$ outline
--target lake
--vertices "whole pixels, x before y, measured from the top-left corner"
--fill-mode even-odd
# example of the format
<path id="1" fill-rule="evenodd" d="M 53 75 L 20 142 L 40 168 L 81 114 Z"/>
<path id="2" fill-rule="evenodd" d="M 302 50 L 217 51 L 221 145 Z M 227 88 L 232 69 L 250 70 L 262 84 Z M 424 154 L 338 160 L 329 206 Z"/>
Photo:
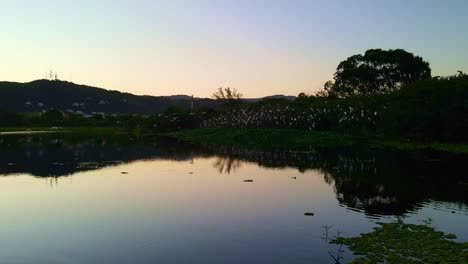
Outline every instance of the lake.
<path id="1" fill-rule="evenodd" d="M 344 236 L 352 236 L 371 231 L 378 221 L 389 222 L 403 216 L 405 222 L 421 224 L 430 217 L 438 230 L 458 235 L 457 241 L 468 241 L 468 157 L 461 155 L 433 153 L 405 153 L 362 148 L 332 149 L 311 149 L 306 152 L 296 152 L 286 149 L 251 149 L 235 147 L 194 146 L 163 139 L 140 139 L 118 136 L 84 136 L 69 133 L 63 134 L 0 135 L 0 263 L 335 263 L 330 254 L 336 255 L 338 248 L 326 242 L 338 233 Z M 346 250 L 340 254 L 343 264 L 353 259 L 353 255 Z M 304 216 L 305 212 L 312 212 L 314 216 Z"/>

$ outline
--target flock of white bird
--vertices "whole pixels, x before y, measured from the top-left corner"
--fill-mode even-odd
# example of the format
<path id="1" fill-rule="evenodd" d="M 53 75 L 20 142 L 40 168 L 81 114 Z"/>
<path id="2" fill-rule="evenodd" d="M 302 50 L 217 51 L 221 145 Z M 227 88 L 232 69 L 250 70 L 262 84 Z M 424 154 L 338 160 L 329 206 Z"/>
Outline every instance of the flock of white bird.
<path id="1" fill-rule="evenodd" d="M 315 129 L 323 129 L 323 126 L 342 128 L 359 125 L 364 126 L 376 125 L 375 124 L 379 116 L 378 111 L 361 108 L 346 106 L 335 105 L 330 107 L 302 109 L 279 105 L 277 106 L 248 107 L 229 111 L 206 120 L 202 122 L 202 127 L 215 128 L 221 128 L 225 127 L 232 128 L 293 128 L 314 130 Z"/>

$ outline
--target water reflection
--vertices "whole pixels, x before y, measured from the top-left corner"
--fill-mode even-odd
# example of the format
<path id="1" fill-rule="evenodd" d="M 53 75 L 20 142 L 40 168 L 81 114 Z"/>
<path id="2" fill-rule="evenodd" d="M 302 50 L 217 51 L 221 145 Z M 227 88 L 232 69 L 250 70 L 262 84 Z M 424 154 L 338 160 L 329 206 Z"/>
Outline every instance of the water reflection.
<path id="1" fill-rule="evenodd" d="M 400 215 L 417 209 L 429 201 L 442 201 L 454 203 L 460 207 L 467 208 L 468 202 L 467 167 L 462 165 L 467 160 L 467 156 L 440 154 L 442 153 L 406 153 L 367 149 L 312 149 L 307 152 L 296 152 L 288 150 L 267 151 L 234 147 L 223 147 L 219 148 L 210 148 L 213 152 L 239 160 L 257 163 L 261 166 L 275 168 L 294 167 L 304 173 L 309 170 L 319 170 L 327 183 L 333 186 L 338 200 L 342 204 L 354 210 L 363 211 L 370 215 Z"/>
<path id="2" fill-rule="evenodd" d="M 230 171 L 235 172 L 240 168 L 242 167 L 242 161 L 239 159 L 234 158 L 229 156 L 219 156 L 216 161 L 213 165 L 213 167 L 217 169 L 220 174 L 227 173 L 225 174 L 229 174 L 232 172 Z"/>
<path id="3" fill-rule="evenodd" d="M 137 140 L 126 136 L 103 136 L 92 138 L 88 136 L 73 134 L 61 134 L 59 139 L 56 135 L 48 134 L 43 134 L 34 136 L 10 135 L 0 137 L 0 175 L 23 174 L 29 174 L 39 177 L 58 177 L 71 175 L 78 172 L 100 169 L 106 167 L 140 160 L 159 159 L 186 160 L 193 156 L 190 149 L 171 146 L 161 142 L 157 143 L 152 139 Z"/>
<path id="4" fill-rule="evenodd" d="M 14 174 L 29 174 L 39 177 L 58 177 L 71 175 L 78 172 L 102 169 L 102 168 L 135 161 L 160 159 L 193 161 L 193 157 L 215 157 L 216 161 L 212 165 L 220 174 L 234 174 L 241 169 L 244 162 L 255 163 L 263 167 L 279 169 L 284 168 L 295 168 L 304 173 L 310 170 L 317 170 L 323 175 L 324 181 L 333 187 L 340 204 L 354 210 L 362 211 L 369 215 L 400 215 L 416 210 L 430 201 L 449 202 L 460 208 L 467 208 L 468 200 L 467 167 L 463 166 L 466 156 L 434 154 L 428 153 L 411 154 L 365 149 L 311 149 L 306 152 L 296 152 L 284 149 L 267 151 L 259 149 L 232 147 L 197 147 L 166 140 L 144 139 L 139 140 L 120 136 L 91 138 L 74 134 L 60 135 L 45 134 L 25 136 L 14 135 L 0 137 L 0 174 L 7 176 Z"/>

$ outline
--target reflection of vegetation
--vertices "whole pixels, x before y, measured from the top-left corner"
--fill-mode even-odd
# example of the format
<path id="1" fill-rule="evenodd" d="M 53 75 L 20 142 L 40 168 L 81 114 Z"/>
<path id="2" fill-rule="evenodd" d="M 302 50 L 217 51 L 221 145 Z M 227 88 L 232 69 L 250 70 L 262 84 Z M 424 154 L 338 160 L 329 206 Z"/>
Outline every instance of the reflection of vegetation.
<path id="1" fill-rule="evenodd" d="M 176 142 L 165 143 L 157 141 L 151 137 L 137 137 L 120 133 L 92 132 L 88 133 L 84 132 L 19 135 L 6 135 L 0 136 L 0 175 L 7 175 L 19 173 L 26 173 L 41 177 L 57 177 L 69 175 L 82 171 L 94 170 L 136 160 L 141 160 L 157 158 L 166 159 L 189 159 L 191 154 L 190 149 L 178 146 Z"/>
<path id="2" fill-rule="evenodd" d="M 233 157 L 219 156 L 213 166 L 215 168 L 217 168 L 219 173 L 225 173 L 230 174 L 232 170 L 234 173 L 236 170 L 242 166 L 242 162 L 238 159 L 232 158 Z"/>
<path id="3" fill-rule="evenodd" d="M 77 167 L 77 169 L 82 169 L 86 170 L 95 169 L 99 168 L 100 163 L 96 162 L 80 162 Z"/>
<path id="4" fill-rule="evenodd" d="M 466 182 L 466 168 L 458 166 L 466 160 L 466 156 L 460 156 L 437 153 L 406 153 L 355 148 L 326 148 L 310 149 L 306 152 L 295 152 L 284 150 L 272 150 L 266 151 L 262 149 L 229 146 L 215 147 L 210 145 L 205 147 L 207 152 L 243 161 L 255 162 L 262 166 L 275 168 L 294 167 L 303 172 L 307 170 L 319 170 L 328 184 L 333 185 L 339 202 L 352 209 L 363 211 L 371 215 L 400 215 L 418 208 L 422 203 L 433 200 L 455 202 L 460 206 L 468 205 L 468 200 L 465 194 L 468 190 L 468 186 L 461 183 Z"/>
<path id="5" fill-rule="evenodd" d="M 285 149 L 267 149 L 225 146 L 193 146 L 172 141 L 144 137 L 138 138 L 125 135 L 89 135 L 81 133 L 62 133 L 58 134 L 0 136 L 0 174 L 7 175 L 18 173 L 27 173 L 37 176 L 45 177 L 69 175 L 81 171 L 92 170 L 137 160 L 154 159 L 189 160 L 194 157 L 215 157 L 219 159 L 212 165 L 221 173 L 233 173 L 242 166 L 243 162 L 255 162 L 264 167 L 282 168 L 293 167 L 302 172 L 309 170 L 318 170 L 326 182 L 334 187 L 338 201 L 349 208 L 359 210 L 372 215 L 400 215 L 413 210 L 428 201 L 442 201 L 455 202 L 454 206 L 468 206 L 468 186 L 466 182 L 467 168 L 459 165 L 466 162 L 466 156 L 435 153 L 405 153 L 359 148 L 312 148 L 302 152 Z"/>
<path id="6" fill-rule="evenodd" d="M 394 223 L 377 223 L 380 225 L 372 232 L 367 234 L 363 234 L 359 237 L 347 238 L 340 237 L 331 242 L 346 245 L 356 254 L 361 256 L 351 263 L 452 263 L 468 263 L 468 243 L 457 243 L 451 240 L 457 237 L 453 235 L 446 235 L 442 232 L 437 231 L 428 225 L 423 225 L 405 224 L 401 219 Z"/>

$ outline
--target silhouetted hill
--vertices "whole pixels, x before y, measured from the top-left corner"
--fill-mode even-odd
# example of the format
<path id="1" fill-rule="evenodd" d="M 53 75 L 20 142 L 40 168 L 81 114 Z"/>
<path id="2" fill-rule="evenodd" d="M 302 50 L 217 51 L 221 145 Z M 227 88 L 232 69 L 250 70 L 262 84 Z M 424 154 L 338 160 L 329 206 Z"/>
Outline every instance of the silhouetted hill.
<path id="1" fill-rule="evenodd" d="M 160 96 L 139 96 L 127 93 L 72 83 L 71 82 L 56 80 L 37 80 L 27 83 L 5 82 L 0 82 L 0 109 L 24 112 L 34 112 L 51 109 L 86 113 L 101 112 L 110 114 L 115 113 L 154 114 L 162 113 L 167 107 L 172 106 L 189 109 L 191 105 L 192 96 L 186 95 Z M 205 98 L 194 98 L 194 108 L 217 108 L 220 104 L 213 99 Z M 284 98 L 290 100 L 295 100 L 294 96 L 274 95 L 263 98 L 253 99 L 245 99 L 246 102 L 256 102 L 268 98 Z"/>
<path id="2" fill-rule="evenodd" d="M 285 99 L 289 101 L 294 101 L 296 98 L 296 96 L 277 95 L 270 95 L 272 96 L 268 96 L 261 98 L 251 98 L 245 99 L 245 101 L 254 103 L 262 100 L 275 99 Z"/>
<path id="3" fill-rule="evenodd" d="M 177 95 L 165 96 L 168 98 L 172 100 L 191 100 L 192 97 L 188 95 L 184 95 L 180 94 L 181 95 Z"/>
<path id="4" fill-rule="evenodd" d="M 190 108 L 191 102 L 191 97 L 178 95 L 166 97 L 160 96 L 139 96 L 123 92 L 107 90 L 100 88 L 82 85 L 64 81 L 37 80 L 28 83 L 0 82 L 0 109 L 5 109 L 15 111 L 30 111 L 32 112 L 52 109 L 79 111 L 86 113 L 98 112 L 109 113 L 155 114 L 163 112 L 168 106 L 177 106 L 183 108 Z M 215 107 L 219 104 L 211 99 L 194 98 L 194 108 L 207 107 Z"/>
<path id="5" fill-rule="evenodd" d="M 271 99 L 285 99 L 290 101 L 294 101 L 296 98 L 296 96 L 279 95 L 274 95 L 270 96 L 267 96 L 261 99 L 264 99 L 262 100 Z"/>

